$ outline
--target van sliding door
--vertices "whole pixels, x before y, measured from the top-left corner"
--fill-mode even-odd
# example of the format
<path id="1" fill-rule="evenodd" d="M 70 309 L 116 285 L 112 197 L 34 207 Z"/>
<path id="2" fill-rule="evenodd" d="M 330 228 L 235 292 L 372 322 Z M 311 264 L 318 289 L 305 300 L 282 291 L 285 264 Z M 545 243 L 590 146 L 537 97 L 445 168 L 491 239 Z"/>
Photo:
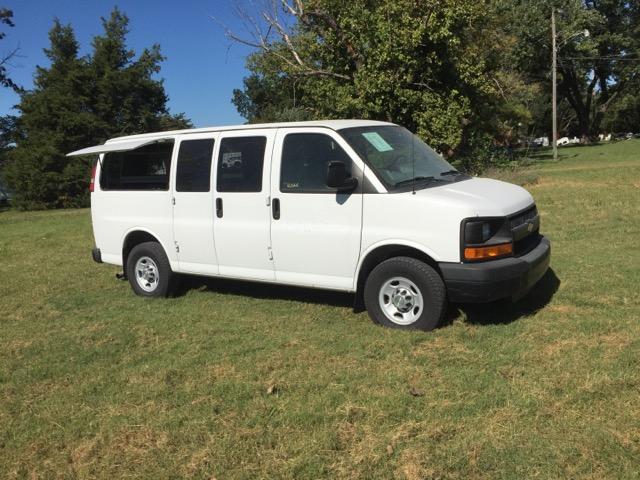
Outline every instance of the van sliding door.
<path id="1" fill-rule="evenodd" d="M 212 167 L 213 154 L 218 134 L 210 134 L 190 135 L 180 141 L 176 148 L 175 175 L 173 194 L 173 229 L 175 246 L 181 272 L 214 275 L 218 273 L 218 263 L 214 243 L 214 221 Z"/>
<path id="2" fill-rule="evenodd" d="M 270 160 L 274 136 L 274 129 L 253 129 L 221 132 L 216 150 L 214 235 L 220 275 L 238 278 L 273 281 L 275 277 L 270 251 L 270 211 L 269 207 L 270 185 Z"/>

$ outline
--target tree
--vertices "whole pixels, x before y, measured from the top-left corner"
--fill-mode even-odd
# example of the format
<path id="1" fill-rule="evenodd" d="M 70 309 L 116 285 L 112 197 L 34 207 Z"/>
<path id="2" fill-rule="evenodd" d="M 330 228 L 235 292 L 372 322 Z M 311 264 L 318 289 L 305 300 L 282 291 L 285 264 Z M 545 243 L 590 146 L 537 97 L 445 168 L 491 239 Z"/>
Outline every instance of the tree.
<path id="1" fill-rule="evenodd" d="M 4 87 L 12 89 L 16 92 L 20 92 L 21 88 L 10 79 L 8 75 L 7 68 L 12 58 L 13 58 L 18 54 L 19 48 L 17 46 L 6 53 L 4 53 L 0 57 L 0 85 Z M 0 25 L 5 25 L 9 27 L 14 27 L 13 18 L 13 12 L 6 8 L 0 6 Z M 0 30 L 0 40 L 2 40 L 6 37 L 6 33 Z"/>
<path id="2" fill-rule="evenodd" d="M 50 62 L 50 67 L 37 67 L 33 90 L 23 92 L 18 106 L 21 115 L 17 123 L 17 146 L 11 153 L 6 172 L 7 180 L 15 192 L 17 206 L 24 208 L 74 207 L 88 205 L 88 185 L 91 160 L 84 157 L 66 158 L 65 154 L 78 148 L 103 142 L 110 137 L 165 129 L 188 128 L 192 124 L 182 115 L 171 115 L 166 108 L 167 97 L 161 80 L 152 77 L 161 70 L 159 64 L 163 59 L 157 45 L 143 51 L 138 58 L 125 46 L 128 18 L 115 8 L 109 19 L 103 19 L 104 34 L 94 38 L 92 56 L 78 58 L 79 46 L 71 26 L 62 24 L 56 19 L 49 35 L 50 46 L 45 52 Z"/>
<path id="3" fill-rule="evenodd" d="M 16 204 L 26 208 L 41 208 L 47 206 L 70 206 L 84 203 L 83 184 L 79 170 L 85 175 L 88 167 L 82 160 L 68 161 L 63 155 L 80 144 L 90 144 L 100 132 L 92 114 L 86 107 L 89 82 L 86 59 L 77 58 L 79 47 L 71 27 L 63 25 L 56 19 L 49 34 L 50 46 L 45 52 L 52 65 L 48 68 L 38 67 L 34 79 L 34 90 L 23 92 L 18 108 L 22 112 L 16 127 L 21 136 L 13 153 L 6 174 L 9 183 L 16 193 Z"/>
<path id="4" fill-rule="evenodd" d="M 156 131 L 172 122 L 176 126 L 188 127 L 190 123 L 184 117 L 183 113 L 169 122 L 169 115 L 166 105 L 168 98 L 164 90 L 163 81 L 155 79 L 154 75 L 160 72 L 160 63 L 164 60 L 158 44 L 144 50 L 136 60 L 134 52 L 126 46 L 129 19 L 115 7 L 108 19 L 102 18 L 104 35 L 95 37 L 93 41 L 93 54 L 89 65 L 92 78 L 93 91 L 89 103 L 99 122 L 104 139 L 115 136 L 148 131 Z"/>
<path id="5" fill-rule="evenodd" d="M 11 115 L 8 115 L 0 117 L 0 191 L 4 191 L 4 166 L 15 143 L 16 124 L 17 118 Z"/>
<path id="6" fill-rule="evenodd" d="M 442 2 L 421 2 L 414 0 L 395 0 L 343 2 L 336 0 L 282 0 L 263 8 L 257 17 L 242 13 L 246 23 L 252 27 L 252 37 L 244 37 L 227 29 L 228 37 L 257 49 L 246 61 L 251 75 L 245 79 L 244 89 L 235 91 L 233 100 L 237 108 L 249 121 L 280 119 L 285 112 L 308 118 L 336 118 L 353 117 L 396 121 L 417 132 L 433 144 L 445 150 L 457 148 L 483 120 L 479 115 L 485 105 L 494 104 L 498 93 L 484 48 L 487 36 L 482 28 L 487 20 L 486 1 L 450 0 Z"/>
<path id="7" fill-rule="evenodd" d="M 637 93 L 640 59 L 640 3 L 626 0 L 484 0 L 477 2 L 462 0 L 390 0 L 341 2 L 337 0 L 275 0 L 265 3 L 257 14 L 251 15 L 240 9 L 240 15 L 249 29 L 247 36 L 227 30 L 228 37 L 256 49 L 246 62 L 250 75 L 245 79 L 243 88 L 234 91 L 233 101 L 241 114 L 251 122 L 290 119 L 353 117 L 389 120 L 405 125 L 445 152 L 473 156 L 478 145 L 509 144 L 518 136 L 549 133 L 551 123 L 550 74 L 550 15 L 553 7 L 558 12 L 559 76 L 559 123 L 565 134 L 595 137 L 603 125 L 612 125 L 607 112 L 628 111 Z M 579 35 L 587 28 L 591 36 Z"/>
<path id="8" fill-rule="evenodd" d="M 553 7 L 557 12 L 558 37 L 559 109 L 567 114 L 558 124 L 565 124 L 565 133 L 593 138 L 600 132 L 602 123 L 610 107 L 636 84 L 639 72 L 640 44 L 640 7 L 638 3 L 625 0 L 571 0 L 560 2 L 553 0 L 494 0 L 495 9 L 506 19 L 505 31 L 517 40 L 511 52 L 513 66 L 526 77 L 529 83 L 538 83 L 546 93 L 551 90 L 549 73 L 551 53 L 550 46 L 550 15 Z M 550 114 L 538 116 L 538 129 L 550 126 Z M 590 33 L 588 37 L 580 34 L 586 30 Z"/>

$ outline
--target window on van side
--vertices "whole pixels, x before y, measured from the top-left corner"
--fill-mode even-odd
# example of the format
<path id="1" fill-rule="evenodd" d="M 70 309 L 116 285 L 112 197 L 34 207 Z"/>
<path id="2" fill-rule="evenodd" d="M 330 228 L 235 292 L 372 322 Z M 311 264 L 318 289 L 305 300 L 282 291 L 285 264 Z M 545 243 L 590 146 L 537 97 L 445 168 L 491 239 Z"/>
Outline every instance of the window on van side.
<path id="1" fill-rule="evenodd" d="M 262 179 L 266 137 L 243 137 L 225 138 L 221 140 L 217 169 L 217 191 L 222 192 L 260 192 L 262 188 Z"/>
<path id="2" fill-rule="evenodd" d="M 208 192 L 210 188 L 211 163 L 214 144 L 214 139 L 196 139 L 182 141 L 180 144 L 177 162 L 176 191 L 181 192 Z"/>
<path id="3" fill-rule="evenodd" d="M 168 190 L 171 159 L 173 148 L 173 141 L 155 143 L 130 151 L 106 153 L 103 159 L 100 180 L 101 190 Z"/>
<path id="4" fill-rule="evenodd" d="M 280 179 L 280 191 L 291 193 L 335 193 L 336 189 L 326 186 L 326 180 L 329 162 L 338 161 L 345 163 L 349 174 L 352 170 L 352 160 L 333 138 L 325 134 L 309 133 L 294 133 L 286 135 L 283 145 Z"/>

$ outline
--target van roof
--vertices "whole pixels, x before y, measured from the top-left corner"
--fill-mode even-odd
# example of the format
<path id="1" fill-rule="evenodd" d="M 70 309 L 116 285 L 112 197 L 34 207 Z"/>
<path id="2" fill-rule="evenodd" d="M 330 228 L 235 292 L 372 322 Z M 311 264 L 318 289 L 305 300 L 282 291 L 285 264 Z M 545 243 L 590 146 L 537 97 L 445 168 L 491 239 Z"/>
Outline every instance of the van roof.
<path id="1" fill-rule="evenodd" d="M 296 122 L 268 123 L 210 127 L 188 129 L 149 133 L 112 138 L 104 143 L 119 142 L 125 140 L 144 139 L 149 138 L 201 133 L 240 130 L 293 127 L 322 127 L 337 130 L 346 128 L 371 126 L 380 125 L 394 125 L 393 123 L 370 120 L 344 119 L 340 120 L 327 120 Z"/>

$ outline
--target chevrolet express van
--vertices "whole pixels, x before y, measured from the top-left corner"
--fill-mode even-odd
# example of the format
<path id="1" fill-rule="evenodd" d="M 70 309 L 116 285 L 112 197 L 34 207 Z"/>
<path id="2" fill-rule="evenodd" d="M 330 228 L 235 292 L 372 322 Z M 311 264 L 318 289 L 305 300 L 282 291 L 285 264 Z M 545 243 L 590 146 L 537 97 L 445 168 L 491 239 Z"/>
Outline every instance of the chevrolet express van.
<path id="1" fill-rule="evenodd" d="M 95 244 L 93 260 L 121 266 L 135 293 L 149 298 L 169 295 L 178 273 L 201 275 L 353 292 L 361 299 L 374 322 L 388 327 L 430 330 L 440 323 L 448 302 L 487 302 L 503 298 L 519 298 L 535 285 L 549 267 L 550 242 L 540 234 L 540 218 L 530 193 L 518 186 L 490 179 L 474 178 L 456 170 L 431 148 L 403 127 L 384 122 L 355 120 L 322 121 L 206 128 L 127 136 L 68 154 L 73 155 L 99 154 L 91 179 L 91 208 Z"/>

